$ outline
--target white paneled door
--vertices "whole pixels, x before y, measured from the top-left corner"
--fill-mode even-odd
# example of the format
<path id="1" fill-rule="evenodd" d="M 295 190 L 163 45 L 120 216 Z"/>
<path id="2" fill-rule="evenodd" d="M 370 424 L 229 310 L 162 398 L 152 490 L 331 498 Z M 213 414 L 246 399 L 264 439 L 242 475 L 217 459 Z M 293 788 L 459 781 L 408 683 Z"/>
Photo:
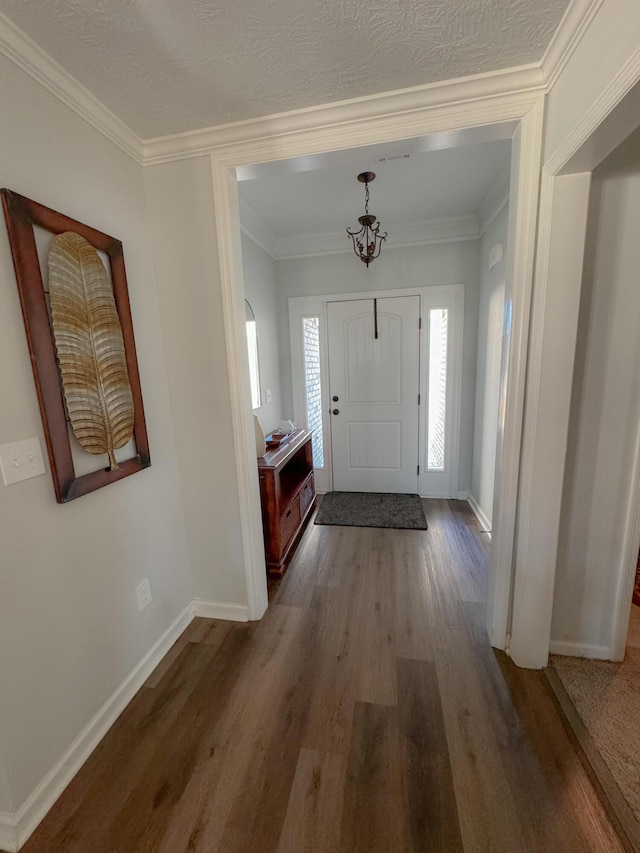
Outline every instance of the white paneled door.
<path id="1" fill-rule="evenodd" d="M 336 491 L 355 491 L 413 493 L 418 492 L 419 368 L 419 337 L 420 296 L 397 297 L 328 302 L 328 324 L 333 486 Z"/>

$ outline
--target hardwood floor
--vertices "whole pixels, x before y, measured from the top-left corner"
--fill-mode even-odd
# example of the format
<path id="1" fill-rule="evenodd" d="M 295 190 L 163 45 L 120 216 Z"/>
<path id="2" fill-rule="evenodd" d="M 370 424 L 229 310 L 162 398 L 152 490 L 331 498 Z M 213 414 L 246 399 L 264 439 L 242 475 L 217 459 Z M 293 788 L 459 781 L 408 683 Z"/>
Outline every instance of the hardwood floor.
<path id="1" fill-rule="evenodd" d="M 143 687 L 22 850 L 26 853 L 183 853 L 403 853 L 429 851 L 505 851 L 607 851 L 622 850 L 544 686 L 542 673 L 518 670 L 490 647 L 484 626 L 487 552 L 476 522 L 465 502 L 425 501 L 429 530 L 407 531 L 310 526 L 292 564 L 261 623 L 243 625 L 196 619 Z"/>

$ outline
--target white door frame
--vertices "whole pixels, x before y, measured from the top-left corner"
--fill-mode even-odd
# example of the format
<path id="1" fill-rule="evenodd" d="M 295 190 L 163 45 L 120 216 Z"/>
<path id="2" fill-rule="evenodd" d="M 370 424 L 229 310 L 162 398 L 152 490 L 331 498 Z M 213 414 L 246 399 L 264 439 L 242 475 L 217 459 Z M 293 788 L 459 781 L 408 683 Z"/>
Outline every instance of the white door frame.
<path id="1" fill-rule="evenodd" d="M 535 286 L 531 323 L 527 413 L 522 448 L 521 498 L 517 534 L 517 563 L 513 591 L 513 624 L 525 629 L 511 636 L 510 652 L 517 665 L 537 668 L 546 665 L 549 653 L 561 510 L 580 297 L 581 292 L 591 173 L 637 126 L 640 113 L 640 53 L 639 49 L 585 114 L 576 129 L 543 165 Z M 623 659 L 627 633 L 634 576 L 640 538 L 640 427 L 634 455 L 629 462 L 632 471 L 624 538 L 619 559 L 614 613 L 603 614 L 612 626 L 611 659 Z"/>
<path id="2" fill-rule="evenodd" d="M 244 405 L 248 369 L 243 336 L 244 312 L 244 290 L 241 261 L 237 249 L 240 226 L 235 167 L 431 134 L 485 128 L 489 134 L 517 130 L 518 168 L 511 196 L 516 198 L 511 277 L 513 282 L 511 339 L 505 407 L 503 455 L 500 477 L 501 505 L 493 532 L 491 577 L 494 600 L 489 631 L 493 645 L 505 649 L 512 584 L 516 511 L 518 493 L 524 397 L 544 112 L 544 94 L 541 84 L 516 93 L 498 94 L 490 86 L 479 96 L 477 81 L 461 82 L 448 90 L 449 100 L 443 104 L 432 90 L 377 97 L 350 107 L 348 103 L 298 116 L 272 117 L 263 124 L 231 127 L 210 154 L 224 319 L 236 467 L 241 506 L 241 525 L 250 619 L 260 618 L 267 605 L 259 507 L 252 440 L 253 431 L 252 414 Z"/>
<path id="3" fill-rule="evenodd" d="M 453 284 L 419 288 L 403 288 L 289 298 L 289 327 L 294 421 L 303 424 L 305 417 L 305 384 L 301 328 L 301 322 L 304 317 L 318 316 L 320 320 L 322 406 L 325 413 L 331 408 L 329 397 L 329 376 L 327 342 L 327 304 L 330 302 L 419 295 L 421 316 L 437 303 L 438 307 L 450 307 L 453 311 L 454 321 L 450 330 L 452 355 L 448 367 L 451 406 L 448 415 L 448 439 L 450 446 L 451 483 L 455 484 L 451 496 L 457 497 L 461 421 L 462 371 L 463 360 L 461 356 L 464 333 L 464 284 Z M 424 368 L 426 361 L 426 337 L 424 321 L 420 339 L 420 359 L 419 390 L 422 402 L 419 413 L 419 455 L 417 461 L 420 466 L 418 488 L 421 495 L 426 496 L 423 486 L 426 468 L 427 378 Z M 322 493 L 333 489 L 331 435 L 330 417 L 324 417 L 323 422 L 323 434 L 325 465 L 323 469 L 316 469 L 317 490 Z"/>

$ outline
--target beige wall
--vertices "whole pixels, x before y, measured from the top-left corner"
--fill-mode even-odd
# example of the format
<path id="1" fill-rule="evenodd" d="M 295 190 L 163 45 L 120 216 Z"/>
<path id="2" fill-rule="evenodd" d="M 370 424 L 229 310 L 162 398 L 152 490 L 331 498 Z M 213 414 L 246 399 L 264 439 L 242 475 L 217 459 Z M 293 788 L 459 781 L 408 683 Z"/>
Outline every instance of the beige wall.
<path id="1" fill-rule="evenodd" d="M 613 645 L 613 616 L 629 495 L 629 478 L 640 412 L 640 385 L 638 369 L 640 362 L 640 289 L 637 282 L 640 265 L 640 243 L 637 232 L 640 221 L 640 132 L 636 132 L 594 172 L 592 185 L 574 379 L 555 594 L 552 639 L 606 647 Z"/>
<path id="2" fill-rule="evenodd" d="M 635 54 L 639 47 L 640 19 L 640 4 L 635 0 L 603 0 L 593 20 L 577 45 L 554 85 L 548 99 L 545 129 L 544 158 L 550 158 L 573 132 L 583 119 L 587 111 L 617 75 L 622 72 L 630 58 Z"/>
<path id="3" fill-rule="evenodd" d="M 480 272 L 478 318 L 478 340 L 476 364 L 475 407 L 473 438 L 473 456 L 471 482 L 471 495 L 491 526 L 492 520 L 498 422 L 503 330 L 509 208 L 507 204 L 482 236 L 480 243 Z M 489 270 L 489 254 L 494 246 L 501 243 L 504 249 L 503 260 Z"/>
<path id="4" fill-rule="evenodd" d="M 519 497 L 517 576 L 514 598 L 514 618 L 524 623 L 523 638 L 516 656 L 529 649 L 529 659 L 542 666 L 546 660 L 549 636 L 566 644 L 563 648 L 575 654 L 607 653 L 604 620 L 595 614 L 606 600 L 594 598 L 586 562 L 572 564 L 572 594 L 562 593 L 566 565 L 567 515 L 563 505 L 565 484 L 564 463 L 570 446 L 567 442 L 579 298 L 582 282 L 584 235 L 589 174 L 579 172 L 591 168 L 598 150 L 604 150 L 615 128 L 605 120 L 605 139 L 596 146 L 584 145 L 576 173 L 555 180 L 552 200 L 547 198 L 536 261 L 533 320 L 534 357 L 537 343 L 541 341 L 540 358 L 528 367 L 523 455 L 529 466 L 521 475 L 521 493 Z M 547 99 L 544 144 L 544 161 L 573 150 L 585 137 L 587 113 L 598 104 L 602 120 L 615 102 L 602 102 L 603 93 L 623 81 L 630 87 L 637 62 L 640 7 L 634 0 L 603 0 L 556 80 Z M 607 580 L 609 586 L 617 582 L 610 573 Z"/>
<path id="5" fill-rule="evenodd" d="M 0 812 L 17 810 L 65 750 L 192 598 L 182 507 L 153 260 L 147 227 L 142 168 L 7 60 L 0 57 L 2 132 L 0 136 L 1 184 L 122 239 L 124 250 L 153 467 L 63 506 L 56 503 L 47 462 L 47 474 L 9 487 L 0 484 L 0 751 L 8 785 L 0 785 Z M 37 436 L 45 444 L 5 226 L 0 231 L 0 444 Z M 147 576 L 152 584 L 153 603 L 140 614 L 136 600 L 136 585 Z"/>
<path id="6" fill-rule="evenodd" d="M 266 435 L 278 427 L 283 416 L 282 410 L 279 354 L 279 334 L 288 334 L 287 317 L 279 317 L 279 304 L 277 296 L 276 264 L 272 257 L 260 247 L 246 234 L 242 233 L 242 252 L 245 295 L 251 305 L 255 315 L 258 341 L 261 400 L 263 404 L 255 411 Z M 266 403 L 266 392 L 268 388 L 271 392 L 271 403 Z"/>
<path id="7" fill-rule="evenodd" d="M 247 605 L 247 597 L 239 516 L 239 502 L 234 459 L 230 402 L 212 190 L 211 163 L 208 156 L 145 168 L 145 178 L 150 224 L 153 237 L 157 277 L 174 421 L 176 447 L 180 468 L 186 530 L 192 572 L 194 597 L 204 600 Z M 246 388 L 246 404 L 250 408 L 250 393 Z"/>

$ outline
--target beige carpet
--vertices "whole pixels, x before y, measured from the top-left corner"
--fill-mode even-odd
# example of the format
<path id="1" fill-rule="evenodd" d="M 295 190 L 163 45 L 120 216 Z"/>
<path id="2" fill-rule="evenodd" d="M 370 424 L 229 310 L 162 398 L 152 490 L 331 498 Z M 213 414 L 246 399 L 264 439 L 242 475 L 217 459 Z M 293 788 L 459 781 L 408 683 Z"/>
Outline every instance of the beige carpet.
<path id="1" fill-rule="evenodd" d="M 620 664 L 556 656 L 552 656 L 551 661 L 591 736 L 635 816 L 640 822 L 640 648 L 627 648 L 626 660 Z"/>

